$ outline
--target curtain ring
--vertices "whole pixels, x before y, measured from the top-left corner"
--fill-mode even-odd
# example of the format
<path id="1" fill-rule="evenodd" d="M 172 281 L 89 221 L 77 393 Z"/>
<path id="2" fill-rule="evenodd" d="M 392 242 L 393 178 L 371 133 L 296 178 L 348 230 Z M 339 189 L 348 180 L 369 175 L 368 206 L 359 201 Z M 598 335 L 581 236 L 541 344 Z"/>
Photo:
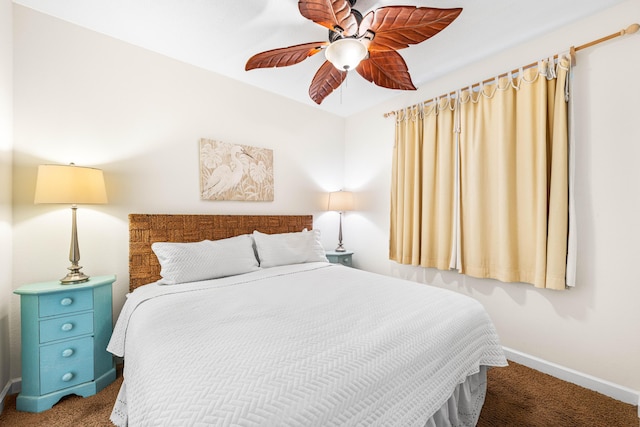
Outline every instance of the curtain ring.
<path id="1" fill-rule="evenodd" d="M 555 57 L 551 56 L 548 61 L 548 72 L 547 79 L 549 80 L 553 79 L 557 77 L 555 67 L 555 63 L 554 58 Z"/>
<path id="2" fill-rule="evenodd" d="M 508 74 L 508 76 L 509 86 L 510 86 L 517 90 L 519 89 L 519 80 L 516 78 L 514 78 L 512 70 L 509 70 L 507 74 Z M 516 80 L 516 83 L 514 83 L 514 80 Z"/>
<path id="3" fill-rule="evenodd" d="M 476 100 L 474 100 L 473 95 L 473 85 L 469 85 L 468 88 L 469 94 L 469 98 L 472 103 L 477 103 L 478 99 L 477 97 Z"/>
<path id="4" fill-rule="evenodd" d="M 520 67 L 518 71 L 519 79 L 518 90 L 523 82 L 528 83 L 530 83 L 536 79 L 530 81 L 526 79 L 523 67 Z"/>
<path id="5" fill-rule="evenodd" d="M 538 74 L 542 74 L 542 75 L 546 76 L 546 69 L 544 61 L 540 60 L 538 60 Z"/>

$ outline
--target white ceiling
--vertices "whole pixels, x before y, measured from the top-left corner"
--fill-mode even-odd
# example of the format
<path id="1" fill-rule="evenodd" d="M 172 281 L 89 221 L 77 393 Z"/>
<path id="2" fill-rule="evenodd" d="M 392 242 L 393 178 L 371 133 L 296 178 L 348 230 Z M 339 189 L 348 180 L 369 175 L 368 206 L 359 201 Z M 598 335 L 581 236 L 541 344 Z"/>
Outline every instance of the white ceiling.
<path id="1" fill-rule="evenodd" d="M 259 69 L 246 72 L 244 66 L 248 58 L 258 52 L 302 43 L 327 40 L 327 30 L 300 15 L 296 0 L 14 0 L 14 2 L 70 22 L 196 66 L 215 72 L 342 116 L 347 116 L 397 96 L 397 91 L 378 87 L 366 81 L 355 72 L 350 74 L 342 89 L 336 89 L 319 107 L 308 97 L 308 87 L 314 74 L 324 60 L 322 52 L 298 64 L 285 68 Z M 463 7 L 462 13 L 450 26 L 429 40 L 400 51 L 407 64 L 415 86 L 419 86 L 447 72 L 576 20 L 625 0 L 540 0 L 526 2 L 511 0 L 359 0 L 354 7 L 364 15 L 370 10 L 388 5 L 408 5 L 444 8 Z"/>

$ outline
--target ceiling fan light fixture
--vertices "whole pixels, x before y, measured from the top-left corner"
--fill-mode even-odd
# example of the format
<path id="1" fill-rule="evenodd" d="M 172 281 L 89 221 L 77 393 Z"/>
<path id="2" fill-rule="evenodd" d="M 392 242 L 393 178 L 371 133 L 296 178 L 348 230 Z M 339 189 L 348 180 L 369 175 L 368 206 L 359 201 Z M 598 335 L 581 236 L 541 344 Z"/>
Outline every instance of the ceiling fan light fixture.
<path id="1" fill-rule="evenodd" d="M 360 40 L 353 38 L 343 38 L 335 41 L 328 46 L 325 51 L 325 58 L 329 61 L 338 69 L 342 71 L 347 71 L 356 68 L 359 63 L 367 56 L 368 51 L 365 45 Z"/>

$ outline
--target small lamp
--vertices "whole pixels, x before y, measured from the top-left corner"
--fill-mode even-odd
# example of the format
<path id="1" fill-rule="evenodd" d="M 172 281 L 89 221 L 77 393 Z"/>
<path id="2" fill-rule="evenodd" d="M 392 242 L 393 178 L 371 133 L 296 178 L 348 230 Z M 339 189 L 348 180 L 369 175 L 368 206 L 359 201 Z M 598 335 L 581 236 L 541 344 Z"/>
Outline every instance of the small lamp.
<path id="1" fill-rule="evenodd" d="M 71 271 L 59 281 L 63 284 L 83 283 L 90 278 L 79 270 L 83 267 L 78 265 L 80 257 L 77 233 L 76 218 L 77 204 L 107 204 L 107 198 L 102 169 L 75 166 L 72 162 L 70 165 L 39 165 L 38 170 L 34 202 L 36 204 L 71 204 L 72 214 L 72 231 L 69 258 L 71 266 L 67 269 Z"/>
<path id="2" fill-rule="evenodd" d="M 340 214 L 339 233 L 338 237 L 339 241 L 339 246 L 334 250 L 337 252 L 344 252 L 347 250 L 343 247 L 342 238 L 342 215 L 344 211 L 353 210 L 353 196 L 352 192 L 345 191 L 339 190 L 341 191 L 333 192 L 329 193 L 328 206 L 327 210 L 334 211 L 338 211 Z"/>

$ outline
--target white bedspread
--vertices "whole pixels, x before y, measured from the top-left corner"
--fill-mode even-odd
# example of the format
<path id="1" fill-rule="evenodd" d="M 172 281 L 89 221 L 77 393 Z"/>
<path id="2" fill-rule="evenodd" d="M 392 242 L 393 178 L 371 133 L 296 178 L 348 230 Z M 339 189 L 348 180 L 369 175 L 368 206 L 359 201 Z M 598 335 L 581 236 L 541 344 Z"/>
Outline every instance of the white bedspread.
<path id="1" fill-rule="evenodd" d="M 482 366 L 506 366 L 506 361 L 493 325 L 481 305 L 473 299 L 449 291 L 332 264 L 312 263 L 270 268 L 234 277 L 170 286 L 146 285 L 130 294 L 117 322 L 108 350 L 116 355 L 125 357 L 124 382 L 119 399 L 124 401 L 113 410 L 112 419 L 117 425 L 156 426 L 214 425 L 219 426 L 347 426 L 351 425 L 422 426 L 448 399 L 457 385 Z"/>

